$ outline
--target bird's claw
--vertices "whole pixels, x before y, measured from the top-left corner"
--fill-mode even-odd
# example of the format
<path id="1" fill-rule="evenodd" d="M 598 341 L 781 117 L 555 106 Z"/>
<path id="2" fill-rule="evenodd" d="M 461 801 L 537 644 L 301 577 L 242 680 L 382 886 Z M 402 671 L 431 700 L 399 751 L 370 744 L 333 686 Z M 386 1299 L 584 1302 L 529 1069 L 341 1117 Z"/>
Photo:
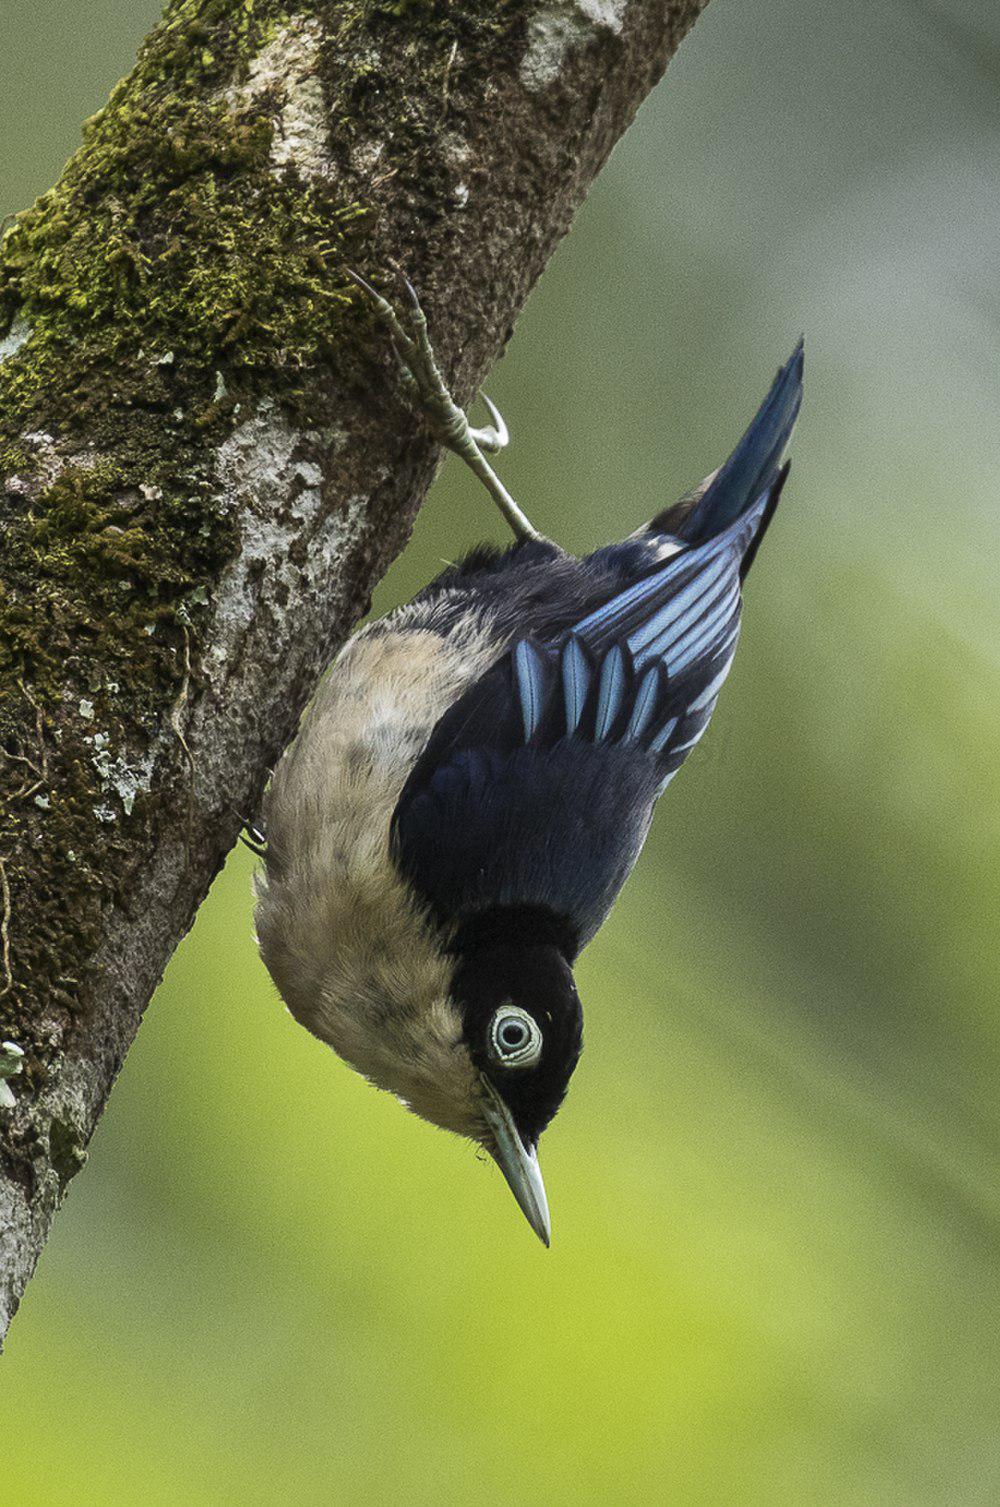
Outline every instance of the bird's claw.
<path id="1" fill-rule="evenodd" d="M 488 396 L 480 391 L 479 397 L 488 411 L 491 421 L 490 425 L 480 429 L 472 429 L 471 433 L 479 448 L 495 454 L 505 448 L 509 442 L 510 437 L 508 429 L 502 415 Z"/>
<path id="2" fill-rule="evenodd" d="M 387 330 L 404 388 L 425 417 L 435 439 L 467 461 L 476 449 L 492 453 L 500 452 L 509 442 L 509 431 L 496 406 L 485 395 L 479 394 L 489 413 L 490 423 L 482 428 L 474 428 L 461 408 L 455 403 L 440 371 L 429 336 L 426 317 L 413 284 L 400 269 L 395 268 L 405 299 L 405 313 L 403 317 L 365 278 L 348 268 L 348 276 L 370 301 L 376 316 Z"/>

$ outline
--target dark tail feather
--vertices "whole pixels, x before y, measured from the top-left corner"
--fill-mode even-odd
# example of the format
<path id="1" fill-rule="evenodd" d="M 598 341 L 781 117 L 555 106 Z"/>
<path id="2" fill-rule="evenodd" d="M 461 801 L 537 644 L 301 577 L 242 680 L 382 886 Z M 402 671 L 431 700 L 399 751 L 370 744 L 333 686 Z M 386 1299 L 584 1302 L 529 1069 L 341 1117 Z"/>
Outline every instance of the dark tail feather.
<path id="1" fill-rule="evenodd" d="M 779 371 L 771 389 L 734 451 L 701 493 L 665 511 L 650 523 L 649 529 L 671 533 L 696 546 L 722 532 L 766 492 L 771 492 L 771 502 L 748 556 L 749 562 L 769 521 L 784 479 L 778 472 L 801 405 L 804 361 L 803 342 L 801 338 L 790 358 Z"/>
<path id="2" fill-rule="evenodd" d="M 740 580 L 744 581 L 752 565 L 764 535 L 772 519 L 791 467 L 791 461 L 786 461 L 781 467 L 770 490 L 767 503 L 759 524 L 744 554 L 740 564 Z"/>

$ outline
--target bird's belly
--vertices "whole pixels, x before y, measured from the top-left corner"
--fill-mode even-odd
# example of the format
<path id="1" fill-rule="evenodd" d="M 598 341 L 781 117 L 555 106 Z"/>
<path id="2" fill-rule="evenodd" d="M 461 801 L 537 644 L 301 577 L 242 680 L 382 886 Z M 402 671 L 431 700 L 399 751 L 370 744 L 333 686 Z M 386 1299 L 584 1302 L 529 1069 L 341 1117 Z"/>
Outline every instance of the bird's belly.
<path id="1" fill-rule="evenodd" d="M 443 637 L 414 623 L 414 614 L 404 609 L 399 626 L 386 618 L 349 641 L 320 688 L 297 737 L 278 765 L 264 806 L 268 855 L 255 918 L 262 956 L 293 1015 L 377 1082 L 382 1076 L 373 1064 L 359 1060 L 360 1050 L 404 1010 L 446 988 L 447 968 L 420 906 L 398 872 L 390 850 L 390 823 L 401 789 L 439 717 L 497 655 L 494 638 L 471 622 L 466 632 Z"/>

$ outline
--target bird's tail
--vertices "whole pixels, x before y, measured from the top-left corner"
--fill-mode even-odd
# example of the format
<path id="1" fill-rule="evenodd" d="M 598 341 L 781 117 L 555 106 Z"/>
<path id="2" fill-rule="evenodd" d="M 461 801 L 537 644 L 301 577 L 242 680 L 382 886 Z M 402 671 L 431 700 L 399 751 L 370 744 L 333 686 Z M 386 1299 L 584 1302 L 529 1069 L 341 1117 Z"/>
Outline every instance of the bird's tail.
<path id="1" fill-rule="evenodd" d="M 727 461 L 694 492 L 653 519 L 647 527 L 648 531 L 669 533 L 695 547 L 721 533 L 766 495 L 769 500 L 749 553 L 755 550 L 773 511 L 788 466 L 781 466 L 801 404 L 804 360 L 803 343 L 800 339 L 791 357 L 780 370 L 764 402 Z"/>

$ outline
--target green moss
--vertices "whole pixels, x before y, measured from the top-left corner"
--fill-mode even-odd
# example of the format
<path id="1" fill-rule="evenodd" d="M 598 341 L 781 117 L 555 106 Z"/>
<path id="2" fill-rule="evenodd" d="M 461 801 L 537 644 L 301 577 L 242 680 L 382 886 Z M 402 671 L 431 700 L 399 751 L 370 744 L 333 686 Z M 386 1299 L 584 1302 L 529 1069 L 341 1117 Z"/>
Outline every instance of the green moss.
<path id="1" fill-rule="evenodd" d="M 336 306 L 348 302 L 345 280 L 332 281 L 329 270 L 343 250 L 345 228 L 362 213 L 357 206 L 343 207 L 323 185 L 303 186 L 266 170 L 273 128 L 265 116 L 236 117 L 223 100 L 178 99 L 165 130 L 158 111 L 122 102 L 102 114 L 59 188 L 17 219 L 0 248 L 0 302 L 7 324 L 18 311 L 32 326 L 31 346 L 0 377 L 0 413 L 15 420 L 42 390 L 73 397 L 72 417 L 90 434 L 95 405 L 121 401 L 126 394 L 106 391 L 101 375 L 128 374 L 131 400 L 153 406 L 167 404 L 183 389 L 196 395 L 220 365 L 235 391 L 244 372 L 309 367 L 329 353 Z"/>

